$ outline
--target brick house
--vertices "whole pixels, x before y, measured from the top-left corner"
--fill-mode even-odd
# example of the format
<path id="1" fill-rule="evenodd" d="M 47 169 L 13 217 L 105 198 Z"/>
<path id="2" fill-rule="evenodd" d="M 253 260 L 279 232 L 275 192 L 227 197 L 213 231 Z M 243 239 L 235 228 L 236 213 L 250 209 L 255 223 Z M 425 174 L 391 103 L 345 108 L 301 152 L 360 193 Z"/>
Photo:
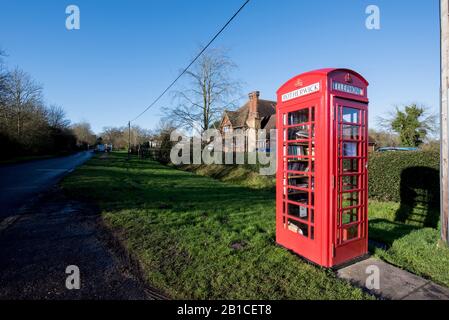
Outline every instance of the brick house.
<path id="1" fill-rule="evenodd" d="M 259 140 L 253 144 L 248 142 L 249 137 L 246 135 L 244 150 L 234 147 L 234 151 L 241 152 L 256 151 L 254 150 L 248 150 L 248 145 L 255 145 L 258 150 L 270 150 L 269 139 L 270 130 L 276 128 L 276 101 L 263 100 L 259 98 L 261 92 L 257 91 L 253 92 L 249 93 L 249 101 L 235 111 L 231 111 L 225 110 L 220 123 L 219 129 L 222 134 L 231 133 L 235 130 L 239 129 L 246 133 L 248 129 L 263 129 L 267 130 L 267 140 Z"/>

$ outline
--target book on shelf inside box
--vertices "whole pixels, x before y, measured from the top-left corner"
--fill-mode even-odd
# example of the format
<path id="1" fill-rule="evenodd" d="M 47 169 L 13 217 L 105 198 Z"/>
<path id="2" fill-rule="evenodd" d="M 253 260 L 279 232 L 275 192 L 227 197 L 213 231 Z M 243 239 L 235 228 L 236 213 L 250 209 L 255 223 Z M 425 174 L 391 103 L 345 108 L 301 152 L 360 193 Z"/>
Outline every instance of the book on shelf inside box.
<path id="1" fill-rule="evenodd" d="M 292 125 L 308 122 L 308 112 L 306 111 L 300 111 L 296 112 L 290 113 L 289 118 L 289 124 Z"/>
<path id="2" fill-rule="evenodd" d="M 304 156 L 309 154 L 309 150 L 308 146 L 300 145 L 289 145 L 288 148 L 288 154 L 291 155 L 297 155 Z"/>
<path id="3" fill-rule="evenodd" d="M 288 170 L 291 171 L 308 172 L 309 169 L 308 162 L 302 161 L 298 161 L 296 162 L 289 162 L 288 165 Z"/>

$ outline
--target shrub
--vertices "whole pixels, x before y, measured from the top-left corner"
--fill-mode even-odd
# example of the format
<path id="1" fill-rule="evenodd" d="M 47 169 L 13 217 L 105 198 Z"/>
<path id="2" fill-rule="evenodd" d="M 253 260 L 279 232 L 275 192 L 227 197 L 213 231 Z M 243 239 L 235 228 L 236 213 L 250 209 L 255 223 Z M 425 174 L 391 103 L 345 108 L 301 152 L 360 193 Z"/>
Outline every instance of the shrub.
<path id="1" fill-rule="evenodd" d="M 373 199 L 392 201 L 411 204 L 422 202 L 434 207 L 439 205 L 439 153 L 434 151 L 419 151 L 415 152 L 396 152 L 374 153 L 370 155 L 369 162 L 369 197 Z"/>

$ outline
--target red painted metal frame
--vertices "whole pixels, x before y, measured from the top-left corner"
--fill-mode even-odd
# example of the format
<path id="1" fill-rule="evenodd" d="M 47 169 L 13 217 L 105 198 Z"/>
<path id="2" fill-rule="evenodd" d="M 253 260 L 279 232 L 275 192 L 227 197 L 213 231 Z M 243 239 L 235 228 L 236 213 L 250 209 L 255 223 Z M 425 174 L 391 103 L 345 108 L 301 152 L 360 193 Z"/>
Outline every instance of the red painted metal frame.
<path id="1" fill-rule="evenodd" d="M 289 80 L 278 90 L 277 119 L 278 136 L 277 148 L 276 235 L 276 242 L 311 261 L 325 267 L 331 267 L 345 263 L 367 253 L 368 247 L 368 174 L 366 165 L 368 152 L 368 99 L 367 92 L 368 82 L 359 74 L 349 69 L 322 69 L 299 75 Z M 298 94 L 296 98 L 289 96 L 287 101 L 282 101 L 283 95 L 312 85 L 316 90 Z M 343 164 L 352 159 L 358 164 L 358 173 L 343 172 Z M 343 109 L 357 115 L 358 123 L 343 123 Z M 301 130 L 300 138 L 290 139 L 288 131 L 297 128 L 307 128 L 308 136 Z M 354 147 L 357 153 L 355 157 L 343 156 L 343 146 Z M 304 122 L 290 123 L 294 113 L 301 116 L 294 119 L 305 119 Z M 288 165 L 292 161 L 307 163 L 308 170 L 304 171 L 304 165 Z M 343 225 L 343 213 L 351 210 L 355 215 L 344 214 L 350 221 Z M 349 180 L 353 184 L 354 178 L 357 183 L 352 190 L 342 180 Z M 307 203 L 299 202 L 304 201 L 303 196 L 292 200 L 291 197 L 307 194 Z M 348 131 L 352 134 L 349 139 L 339 136 Z M 348 201 L 351 205 L 344 210 L 341 206 Z M 305 182 L 297 186 L 297 178 Z M 357 139 L 352 138 L 354 131 Z M 351 91 L 355 87 L 361 90 Z M 357 202 L 353 202 L 356 194 Z"/>

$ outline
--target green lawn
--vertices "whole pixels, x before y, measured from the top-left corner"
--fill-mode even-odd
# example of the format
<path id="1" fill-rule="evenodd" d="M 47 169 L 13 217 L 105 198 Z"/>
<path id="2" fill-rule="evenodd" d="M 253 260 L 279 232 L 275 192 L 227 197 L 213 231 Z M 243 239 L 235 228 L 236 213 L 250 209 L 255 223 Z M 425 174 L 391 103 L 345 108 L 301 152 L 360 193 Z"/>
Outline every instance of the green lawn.
<path id="1" fill-rule="evenodd" d="M 202 164 L 200 165 L 184 165 L 180 166 L 180 169 L 200 175 L 211 177 L 218 180 L 254 189 L 270 189 L 275 190 L 276 180 L 274 176 L 264 176 L 259 174 L 259 166 L 253 165 L 214 165 L 216 164 L 208 165 Z"/>
<path id="2" fill-rule="evenodd" d="M 449 286 L 449 247 L 439 244 L 440 232 L 437 228 L 428 228 L 427 221 L 433 222 L 439 214 L 438 209 L 424 209 L 418 206 L 414 208 L 401 207 L 400 204 L 392 202 L 381 202 L 371 200 L 369 204 L 369 217 L 370 215 L 369 233 L 370 239 L 387 244 L 387 249 L 372 248 L 376 256 L 392 264 L 424 277 L 432 280 L 442 285 Z M 402 222 L 403 212 L 408 209 L 407 219 Z"/>
<path id="3" fill-rule="evenodd" d="M 418 201 L 414 206 L 393 202 L 379 201 L 370 199 L 369 204 L 369 239 L 387 247 L 383 249 L 370 245 L 370 250 L 378 257 L 404 269 L 449 287 L 449 248 L 439 246 L 439 232 L 437 228 L 439 219 L 439 209 L 427 207 Z M 191 165 L 181 167 L 185 170 L 191 171 L 201 175 L 209 176 L 222 181 L 226 181 L 256 189 L 273 189 L 275 185 L 274 178 L 256 175 L 258 167 L 249 165 L 238 166 L 208 165 Z"/>
<path id="4" fill-rule="evenodd" d="M 73 196 L 96 201 L 102 209 L 105 221 L 120 236 L 127 247 L 141 262 L 150 283 L 175 298 L 210 299 L 227 298 L 258 299 L 349 299 L 368 298 L 364 294 L 338 279 L 330 272 L 313 266 L 304 262 L 296 256 L 275 245 L 275 205 L 272 178 L 254 176 L 250 168 L 216 166 L 206 167 L 183 167 L 200 175 L 164 166 L 154 161 L 132 159 L 128 164 L 125 154 L 114 153 L 106 159 L 94 158 L 63 181 L 63 187 Z M 370 239 L 386 244 L 388 249 L 370 248 L 376 256 L 400 267 L 449 287 L 449 249 L 438 246 L 439 231 L 434 228 L 426 228 L 426 221 L 433 221 L 438 212 L 421 208 L 407 208 L 396 203 L 370 200 L 369 205 L 370 226 Z M 432 219 L 425 218 L 430 214 Z"/>
<path id="5" fill-rule="evenodd" d="M 409 224 L 397 221 L 397 213 L 400 207 L 400 203 L 390 202 L 382 202 L 374 200 L 369 200 L 369 237 L 373 240 L 391 246 L 394 241 L 405 236 L 414 230 L 418 230 L 424 226 Z"/>
<path id="6" fill-rule="evenodd" d="M 164 166 L 153 161 L 133 159 L 129 162 L 125 161 L 126 155 L 114 153 L 104 160 L 95 157 L 64 180 L 62 184 L 67 193 L 72 196 L 95 201 L 99 204 L 104 220 L 119 236 L 127 248 L 140 262 L 150 284 L 164 291 L 172 298 L 197 299 L 372 299 L 360 290 L 339 279 L 331 272 L 306 263 L 297 256 L 275 245 L 275 205 L 273 189 L 252 189 Z"/>
<path id="7" fill-rule="evenodd" d="M 375 253 L 379 257 L 392 264 L 434 281 L 438 283 L 449 287 L 449 249 L 447 246 L 439 245 L 438 241 L 440 234 L 439 230 L 428 228 L 423 228 L 412 232 L 394 241 L 391 248 L 386 250 L 377 249 Z"/>

